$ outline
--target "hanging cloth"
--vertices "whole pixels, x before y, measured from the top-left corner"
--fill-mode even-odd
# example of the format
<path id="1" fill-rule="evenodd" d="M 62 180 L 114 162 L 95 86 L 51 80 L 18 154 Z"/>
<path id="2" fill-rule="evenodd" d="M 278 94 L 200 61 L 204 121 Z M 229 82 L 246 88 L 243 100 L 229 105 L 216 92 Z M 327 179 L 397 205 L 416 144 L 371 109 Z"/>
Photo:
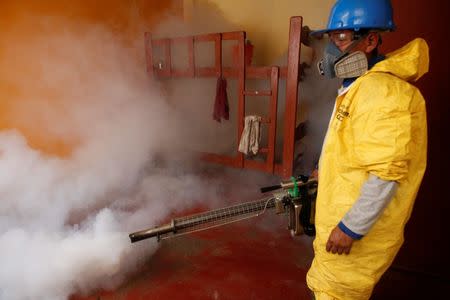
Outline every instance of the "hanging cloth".
<path id="1" fill-rule="evenodd" d="M 229 120 L 229 107 L 227 93 L 227 82 L 225 78 L 221 77 L 219 77 L 217 81 L 215 102 L 214 106 L 213 119 L 221 123 L 221 119 Z"/>
<path id="2" fill-rule="evenodd" d="M 253 153 L 255 155 L 259 152 L 259 145 L 261 137 L 260 133 L 260 129 L 261 117 L 252 115 L 245 117 L 245 123 L 242 135 L 240 141 L 238 151 L 245 154 Z"/>

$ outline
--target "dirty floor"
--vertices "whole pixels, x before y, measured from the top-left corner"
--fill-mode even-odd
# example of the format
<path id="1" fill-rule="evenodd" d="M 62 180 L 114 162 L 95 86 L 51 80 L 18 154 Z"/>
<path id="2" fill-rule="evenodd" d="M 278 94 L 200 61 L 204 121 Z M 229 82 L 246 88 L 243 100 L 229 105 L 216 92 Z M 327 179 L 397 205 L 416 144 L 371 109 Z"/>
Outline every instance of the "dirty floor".
<path id="1" fill-rule="evenodd" d="M 306 236 L 292 237 L 286 227 L 287 218 L 267 212 L 264 216 L 227 225 L 209 230 L 186 235 L 162 241 L 159 249 L 146 263 L 140 272 L 129 279 L 115 291 L 100 291 L 87 297 L 73 296 L 71 300 L 95 300 L 122 299 L 127 300 L 150 299 L 235 299 L 310 299 L 306 281 L 306 272 L 312 259 L 312 239 Z"/>

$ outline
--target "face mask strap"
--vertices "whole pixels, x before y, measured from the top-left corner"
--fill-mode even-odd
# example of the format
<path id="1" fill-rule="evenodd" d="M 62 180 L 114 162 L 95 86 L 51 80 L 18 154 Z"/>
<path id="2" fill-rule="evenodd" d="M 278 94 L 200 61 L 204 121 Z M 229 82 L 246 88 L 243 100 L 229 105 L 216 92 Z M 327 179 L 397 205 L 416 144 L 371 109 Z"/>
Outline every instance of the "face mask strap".
<path id="1" fill-rule="evenodd" d="M 341 60 L 349 54 L 351 50 L 355 48 L 363 39 L 369 35 L 369 32 L 363 34 L 362 35 L 351 43 L 349 47 L 343 51 L 341 55 L 336 59 L 335 64 Z"/>

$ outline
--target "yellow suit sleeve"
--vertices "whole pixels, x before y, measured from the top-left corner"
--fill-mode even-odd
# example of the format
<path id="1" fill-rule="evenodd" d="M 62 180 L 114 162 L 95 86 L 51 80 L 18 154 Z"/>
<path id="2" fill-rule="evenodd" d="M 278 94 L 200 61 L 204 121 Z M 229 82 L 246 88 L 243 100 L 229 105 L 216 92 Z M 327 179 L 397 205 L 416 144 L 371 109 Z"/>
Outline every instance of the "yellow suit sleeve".
<path id="1" fill-rule="evenodd" d="M 355 158 L 359 167 L 364 169 L 368 172 L 384 180 L 396 181 L 400 181 L 405 178 L 408 172 L 408 163 L 410 159 L 409 146 L 411 139 L 411 114 L 407 107 L 402 107 L 402 95 L 395 95 L 388 86 L 384 88 L 379 86 L 363 94 L 367 99 L 360 99 L 360 101 L 364 101 L 366 106 L 364 110 L 353 128 Z"/>

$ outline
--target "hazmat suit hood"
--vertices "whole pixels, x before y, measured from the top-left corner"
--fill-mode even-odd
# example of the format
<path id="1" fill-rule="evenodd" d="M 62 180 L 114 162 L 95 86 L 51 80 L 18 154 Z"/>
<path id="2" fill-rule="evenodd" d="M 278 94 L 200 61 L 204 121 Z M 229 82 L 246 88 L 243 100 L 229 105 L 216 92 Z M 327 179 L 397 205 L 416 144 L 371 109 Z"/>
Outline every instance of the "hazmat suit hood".
<path id="1" fill-rule="evenodd" d="M 373 68 L 368 71 L 368 73 L 377 72 L 384 72 L 389 73 L 409 82 L 414 82 L 421 78 L 424 74 L 428 72 L 429 66 L 429 50 L 426 41 L 420 38 L 416 38 L 401 48 L 386 55 L 386 59 L 376 64 Z"/>

